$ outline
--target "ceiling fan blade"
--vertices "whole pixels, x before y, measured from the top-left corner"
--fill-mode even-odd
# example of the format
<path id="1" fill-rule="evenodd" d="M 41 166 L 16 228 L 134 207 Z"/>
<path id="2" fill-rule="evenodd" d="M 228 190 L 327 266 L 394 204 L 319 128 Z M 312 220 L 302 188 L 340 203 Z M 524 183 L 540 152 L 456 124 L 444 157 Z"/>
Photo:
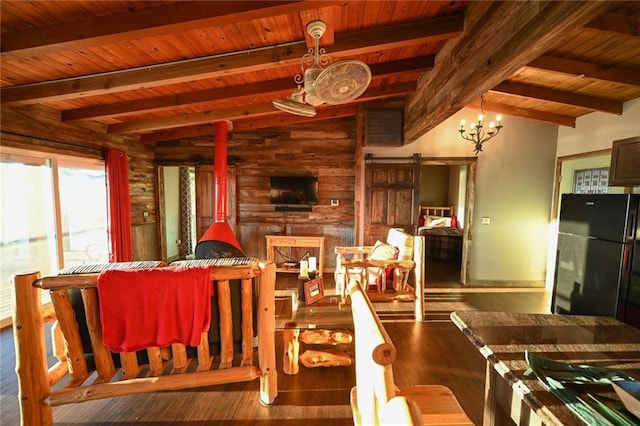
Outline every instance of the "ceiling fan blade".
<path id="1" fill-rule="evenodd" d="M 274 107 L 282 111 L 292 114 L 307 117 L 314 117 L 316 114 L 316 110 L 312 106 L 289 99 L 284 98 L 282 99 L 277 99 L 272 101 Z"/>

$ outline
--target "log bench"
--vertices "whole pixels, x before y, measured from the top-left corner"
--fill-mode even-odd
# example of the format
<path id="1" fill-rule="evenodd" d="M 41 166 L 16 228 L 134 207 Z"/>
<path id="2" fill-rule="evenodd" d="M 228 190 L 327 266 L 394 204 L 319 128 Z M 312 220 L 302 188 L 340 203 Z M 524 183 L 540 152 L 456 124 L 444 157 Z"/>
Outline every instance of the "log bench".
<path id="1" fill-rule="evenodd" d="M 98 273 L 53 276 L 41 278 L 39 272 L 17 274 L 11 277 L 13 288 L 13 321 L 21 423 L 27 425 L 49 425 L 53 423 L 53 406 L 133 394 L 192 388 L 260 379 L 259 400 L 263 405 L 274 404 L 278 393 L 275 354 L 275 265 L 270 262 L 264 263 L 251 259 L 238 266 L 211 266 L 211 278 L 215 291 L 219 313 L 220 354 L 212 354 L 207 331 L 201 334 L 200 344 L 195 348 L 176 343 L 166 347 L 149 347 L 144 350 L 147 364 L 140 364 L 140 351 L 114 354 L 106 347 L 102 339 L 97 283 Z M 82 297 L 95 367 L 87 363 L 81 340 L 81 329 L 69 298 L 71 289 L 79 289 Z M 230 289 L 234 285 L 240 285 L 242 298 L 241 354 L 234 354 L 234 349 Z M 51 330 L 53 355 L 58 361 L 52 366 L 48 366 L 45 339 L 45 319 L 42 313 L 40 294 L 42 290 L 50 291 L 55 314 L 46 321 L 54 321 Z M 254 362 L 254 336 L 257 336 L 257 362 Z M 257 312 L 257 330 L 254 329 L 253 312 Z"/>
<path id="2" fill-rule="evenodd" d="M 369 426 L 382 425 L 473 425 L 450 389 L 442 385 L 417 385 L 402 387 L 397 387 L 394 382 L 392 364 L 396 356 L 396 349 L 359 281 L 354 279 L 347 285 L 347 293 L 350 297 L 355 334 L 355 352 L 356 386 L 352 388 L 350 399 L 355 426 L 365 425 Z"/>
<path id="3" fill-rule="evenodd" d="M 398 229 L 390 228 L 386 244 L 399 248 L 399 259 L 390 259 L 372 258 L 371 254 L 376 246 L 363 246 L 335 247 L 336 261 L 335 277 L 336 293 L 346 296 L 346 285 L 353 278 L 360 281 L 367 290 L 371 271 L 377 271 L 376 290 L 367 292 L 369 298 L 375 302 L 392 301 L 410 302 L 414 304 L 414 318 L 418 321 L 422 320 L 425 315 L 424 295 L 425 281 L 425 272 L 424 254 L 425 240 L 423 236 L 413 236 Z M 392 270 L 392 279 L 390 285 L 386 282 L 386 270 Z"/>

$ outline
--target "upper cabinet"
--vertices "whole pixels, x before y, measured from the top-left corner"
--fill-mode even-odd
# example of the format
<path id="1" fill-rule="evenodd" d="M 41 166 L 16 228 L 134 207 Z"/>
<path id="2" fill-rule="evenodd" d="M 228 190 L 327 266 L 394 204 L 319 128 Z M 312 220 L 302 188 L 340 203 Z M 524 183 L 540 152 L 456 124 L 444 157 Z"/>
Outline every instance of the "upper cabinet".
<path id="1" fill-rule="evenodd" d="M 609 186 L 636 186 L 640 185 L 640 136 L 614 141 L 612 147 L 611 163 L 609 177 Z"/>

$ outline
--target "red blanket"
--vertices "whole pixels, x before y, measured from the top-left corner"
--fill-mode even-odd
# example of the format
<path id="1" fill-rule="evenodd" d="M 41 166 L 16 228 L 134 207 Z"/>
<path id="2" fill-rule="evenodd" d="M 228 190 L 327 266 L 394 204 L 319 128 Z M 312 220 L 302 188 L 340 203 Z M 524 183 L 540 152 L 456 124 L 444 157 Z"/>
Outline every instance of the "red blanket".
<path id="1" fill-rule="evenodd" d="M 196 346 L 200 343 L 201 333 L 209 330 L 211 315 L 211 298 L 213 291 L 209 266 L 205 267 L 175 267 L 129 270 L 110 270 L 102 272 L 98 278 L 98 289 L 103 337 L 105 345 L 113 352 L 130 352 L 153 346 L 161 347 L 176 343 Z"/>

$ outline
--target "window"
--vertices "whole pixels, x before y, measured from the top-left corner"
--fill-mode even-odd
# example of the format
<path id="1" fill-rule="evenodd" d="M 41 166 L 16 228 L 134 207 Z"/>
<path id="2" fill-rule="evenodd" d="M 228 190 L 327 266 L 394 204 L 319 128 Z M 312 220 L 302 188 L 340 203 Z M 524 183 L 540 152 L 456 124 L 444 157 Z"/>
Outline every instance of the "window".
<path id="1" fill-rule="evenodd" d="M 100 160 L 84 159 L 3 148 L 0 154 L 0 186 L 1 190 L 0 231 L 0 323 L 5 324 L 11 315 L 9 278 L 14 273 L 33 270 L 40 271 L 42 276 L 56 274 L 62 267 L 83 264 L 108 262 L 106 187 L 104 162 Z"/>
<path id="2" fill-rule="evenodd" d="M 608 193 L 609 189 L 608 185 L 609 169 L 607 166 L 602 168 L 596 168 L 576 170 L 574 174 L 574 178 L 573 193 Z"/>

